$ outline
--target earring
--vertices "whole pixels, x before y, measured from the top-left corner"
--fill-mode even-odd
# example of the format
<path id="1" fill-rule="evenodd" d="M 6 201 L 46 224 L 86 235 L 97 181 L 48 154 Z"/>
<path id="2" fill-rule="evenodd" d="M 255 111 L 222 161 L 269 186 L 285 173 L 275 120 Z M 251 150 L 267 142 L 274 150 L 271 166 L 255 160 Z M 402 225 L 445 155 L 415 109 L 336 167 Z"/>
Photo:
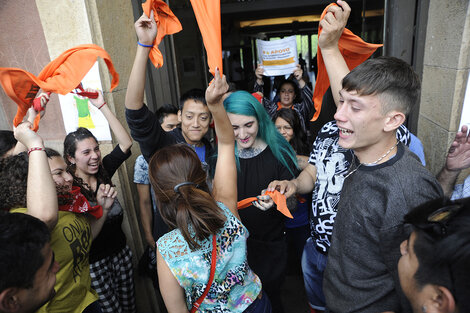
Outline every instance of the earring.
<path id="1" fill-rule="evenodd" d="M 427 309 L 425 305 L 424 304 L 421 308 L 422 312 L 425 313 L 427 312 Z"/>

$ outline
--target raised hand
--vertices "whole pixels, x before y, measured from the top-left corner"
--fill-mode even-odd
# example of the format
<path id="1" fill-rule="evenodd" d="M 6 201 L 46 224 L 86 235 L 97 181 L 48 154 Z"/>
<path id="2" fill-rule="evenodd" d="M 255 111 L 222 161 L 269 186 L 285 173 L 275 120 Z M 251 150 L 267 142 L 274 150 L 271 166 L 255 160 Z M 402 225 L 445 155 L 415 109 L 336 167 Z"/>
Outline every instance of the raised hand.
<path id="1" fill-rule="evenodd" d="M 88 98 L 90 103 L 94 106 L 98 108 L 100 108 L 105 102 L 102 92 L 96 89 L 88 88 L 85 90 L 88 92 L 96 92 L 98 93 L 98 97 L 96 99 Z"/>
<path id="2" fill-rule="evenodd" d="M 44 146 L 42 138 L 35 132 L 32 129 L 32 125 L 30 122 L 26 121 L 18 125 L 14 130 L 14 135 L 15 137 L 18 141 L 29 149 L 35 147 L 39 147 L 43 148 Z"/>
<path id="3" fill-rule="evenodd" d="M 445 166 L 447 170 L 454 171 L 459 171 L 470 167 L 470 137 L 468 133 L 468 128 L 465 124 L 458 133 L 457 133 L 448 153 Z"/>
<path id="4" fill-rule="evenodd" d="M 208 106 L 213 106 L 218 104 L 222 104 L 223 98 L 226 94 L 229 88 L 225 75 L 221 77 L 220 72 L 217 67 L 215 70 L 215 75 L 213 80 L 206 90 L 205 96 Z"/>
<path id="5" fill-rule="evenodd" d="M 322 29 L 320 35 L 318 39 L 318 43 L 322 51 L 332 48 L 337 48 L 339 39 L 346 25 L 348 18 L 350 14 L 351 10 L 350 6 L 344 1 L 338 0 L 337 2 L 338 6 L 333 6 L 329 7 L 327 12 L 323 19 L 321 20 L 319 25 Z"/>
<path id="6" fill-rule="evenodd" d="M 263 79 L 264 69 L 261 64 L 258 64 L 256 69 L 255 71 L 255 75 L 257 79 L 257 83 L 260 85 L 264 84 L 263 83 Z"/>
<path id="7" fill-rule="evenodd" d="M 152 10 L 149 18 L 144 12 L 142 15 L 134 24 L 137 36 L 140 43 L 147 45 L 152 45 L 157 35 L 157 27 L 156 22 L 154 18 L 154 11 Z"/>
<path id="8" fill-rule="evenodd" d="M 297 64 L 296 68 L 293 73 L 295 78 L 296 78 L 297 82 L 298 81 L 302 80 L 303 75 L 303 71 L 300 65 L 301 64 Z"/>

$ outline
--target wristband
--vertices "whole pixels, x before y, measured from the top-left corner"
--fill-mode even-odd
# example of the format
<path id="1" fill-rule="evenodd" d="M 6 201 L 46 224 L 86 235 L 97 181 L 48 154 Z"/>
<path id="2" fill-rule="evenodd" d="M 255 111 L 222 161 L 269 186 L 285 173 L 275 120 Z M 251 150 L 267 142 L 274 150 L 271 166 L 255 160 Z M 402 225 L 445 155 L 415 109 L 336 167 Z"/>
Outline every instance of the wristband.
<path id="1" fill-rule="evenodd" d="M 28 150 L 28 156 L 29 156 L 31 152 L 36 151 L 45 151 L 45 148 L 41 147 L 33 147 L 29 149 Z"/>
<path id="2" fill-rule="evenodd" d="M 108 103 L 104 102 L 100 107 L 98 107 L 99 110 L 105 105 Z"/>
<path id="3" fill-rule="evenodd" d="M 150 45 L 143 44 L 138 41 L 138 45 L 142 46 L 143 47 L 151 48 L 154 46 L 152 45 L 154 44 Z"/>

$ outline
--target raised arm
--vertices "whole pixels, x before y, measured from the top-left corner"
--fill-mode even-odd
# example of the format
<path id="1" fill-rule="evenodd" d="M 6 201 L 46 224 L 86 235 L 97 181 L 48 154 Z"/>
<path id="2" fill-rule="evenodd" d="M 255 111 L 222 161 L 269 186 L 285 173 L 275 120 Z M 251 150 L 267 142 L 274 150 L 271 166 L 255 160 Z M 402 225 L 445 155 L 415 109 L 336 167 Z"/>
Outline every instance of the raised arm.
<path id="1" fill-rule="evenodd" d="M 58 204 L 56 187 L 51 174 L 47 157 L 44 148 L 43 140 L 38 134 L 31 130 L 32 124 L 28 122 L 22 122 L 14 131 L 15 138 L 30 150 L 29 155 L 29 159 L 27 185 L 27 214 L 31 215 L 41 220 L 48 225 L 49 229 L 53 229 L 57 223 L 58 215 Z"/>
<path id="2" fill-rule="evenodd" d="M 465 124 L 461 129 L 456 135 L 454 140 L 452 143 L 446 158 L 446 161 L 443 168 L 438 175 L 437 178 L 443 189 L 445 195 L 449 197 L 451 196 L 458 176 L 462 170 L 470 167 L 470 137 L 468 133 L 468 128 Z"/>
<path id="3" fill-rule="evenodd" d="M 211 84 L 206 90 L 206 99 L 208 107 L 211 112 L 215 125 L 215 129 L 218 140 L 218 154 L 216 167 L 213 184 L 213 194 L 215 199 L 225 204 L 231 211 L 234 215 L 238 217 L 237 204 L 237 171 L 235 157 L 235 139 L 233 129 L 223 105 L 224 96 L 228 90 L 228 85 L 225 76 L 221 77 L 218 69 L 216 69 L 215 77 Z"/>
<path id="4" fill-rule="evenodd" d="M 323 59 L 329 78 L 331 89 L 334 99 L 336 105 L 338 105 L 339 99 L 339 91 L 342 89 L 341 84 L 342 79 L 349 73 L 349 69 L 338 47 L 338 42 L 346 25 L 351 9 L 345 1 L 338 0 L 337 2 L 338 6 L 332 6 L 328 8 L 328 11 L 322 20 L 321 20 L 319 25 L 322 29 L 318 41 Z"/>
<path id="5" fill-rule="evenodd" d="M 129 79 L 125 101 L 125 105 L 127 109 L 135 110 L 139 110 L 143 105 L 145 82 L 145 75 L 147 62 L 151 48 L 138 45 L 134 62 Z M 144 13 L 134 24 L 139 43 L 146 45 L 152 45 L 157 33 L 157 28 L 152 9 L 150 18 Z"/>
<path id="6" fill-rule="evenodd" d="M 32 107 L 28 109 L 27 114 L 25 118 L 27 122 L 33 124 L 36 117 L 39 114 L 43 117 L 45 113 L 45 107 L 48 102 L 50 98 L 50 96 L 46 93 L 42 93 L 36 98 L 40 98 L 40 101 L 41 105 L 44 109 L 39 113 Z M 22 143 L 18 141 L 13 152 L 13 155 L 16 155 L 22 152 L 27 151 L 27 149 Z"/>
<path id="7" fill-rule="evenodd" d="M 132 145 L 132 140 L 128 132 L 110 109 L 104 100 L 102 92 L 97 90 L 91 89 L 87 89 L 88 92 L 98 92 L 98 98 L 94 99 L 88 98 L 91 104 L 96 107 L 100 110 L 107 120 L 111 129 L 115 136 L 122 152 L 127 153 L 130 149 Z"/>

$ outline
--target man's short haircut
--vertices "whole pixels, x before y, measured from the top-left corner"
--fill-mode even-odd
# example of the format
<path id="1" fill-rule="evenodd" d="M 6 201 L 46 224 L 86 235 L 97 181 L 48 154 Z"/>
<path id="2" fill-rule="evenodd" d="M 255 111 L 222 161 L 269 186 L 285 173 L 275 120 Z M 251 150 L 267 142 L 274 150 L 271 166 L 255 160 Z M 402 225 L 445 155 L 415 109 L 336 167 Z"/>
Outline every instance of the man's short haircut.
<path id="1" fill-rule="evenodd" d="M 155 114 L 158 119 L 160 124 L 162 124 L 165 117 L 166 117 L 169 115 L 173 114 L 177 115 L 178 112 L 178 108 L 171 104 L 164 104 L 163 106 L 156 110 Z"/>
<path id="2" fill-rule="evenodd" d="M 8 151 L 15 147 L 17 141 L 14 137 L 14 135 L 13 131 L 7 130 L 0 130 L 0 158 L 3 158 Z"/>
<path id="3" fill-rule="evenodd" d="M 199 102 L 207 106 L 205 98 L 205 91 L 201 89 L 191 89 L 182 95 L 180 99 L 180 110 L 183 110 L 184 104 L 187 100 L 192 100 L 196 102 Z"/>
<path id="4" fill-rule="evenodd" d="M 34 217 L 27 214 L 0 212 L 0 293 L 8 288 L 18 288 L 27 289 L 33 287 L 36 272 L 43 266 L 45 260 L 42 253 L 42 249 L 50 240 L 50 233 L 45 223 Z"/>
<path id="5" fill-rule="evenodd" d="M 342 88 L 347 91 L 355 91 L 360 95 L 376 95 L 381 99 L 382 111 L 384 114 L 393 110 L 397 110 L 407 115 L 418 100 L 420 92 L 420 80 L 409 64 L 398 58 L 382 56 L 374 59 L 369 59 L 355 68 L 342 79 Z"/>
<path id="6" fill-rule="evenodd" d="M 469 312 L 470 304 L 470 262 L 470 198 L 453 201 L 445 199 L 438 199 L 430 201 L 418 207 L 405 216 L 405 223 L 411 224 L 416 232 L 416 239 L 413 247 L 419 264 L 417 271 L 414 276 L 419 288 L 423 288 L 426 284 L 431 284 L 445 287 L 452 293 L 460 312 Z M 454 208 L 449 218 L 443 213 L 436 216 L 444 218 L 442 224 L 436 223 L 431 228 L 423 229 L 422 223 L 434 212 L 443 207 Z"/>

